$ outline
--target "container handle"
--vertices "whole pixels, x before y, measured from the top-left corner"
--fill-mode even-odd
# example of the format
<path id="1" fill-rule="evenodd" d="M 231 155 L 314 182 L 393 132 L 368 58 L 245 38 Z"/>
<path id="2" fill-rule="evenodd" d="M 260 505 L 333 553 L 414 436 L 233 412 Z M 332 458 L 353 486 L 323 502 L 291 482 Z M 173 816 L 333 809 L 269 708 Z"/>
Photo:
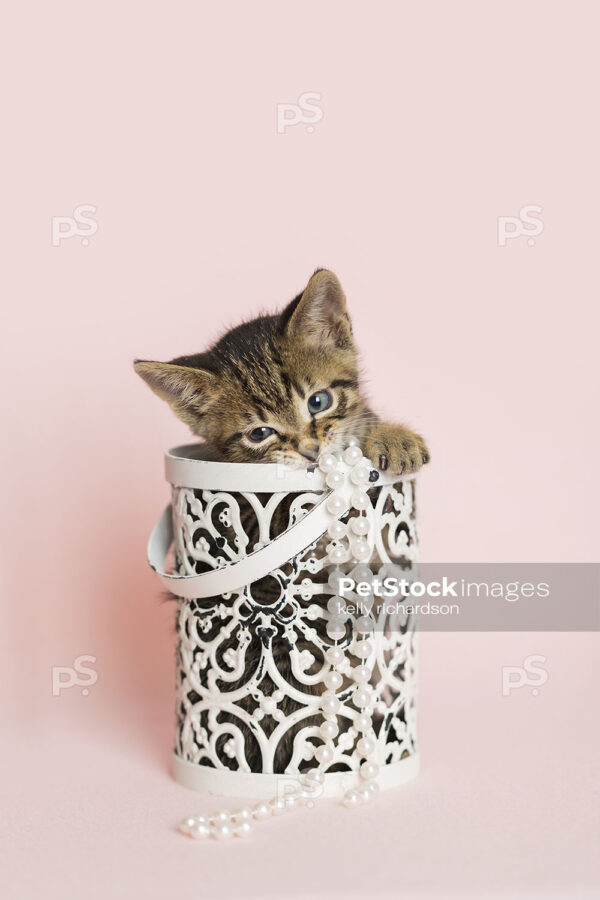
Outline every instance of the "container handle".
<path id="1" fill-rule="evenodd" d="M 167 506 L 150 535 L 147 550 L 148 562 L 167 588 L 177 596 L 187 599 L 207 598 L 235 591 L 263 577 L 292 559 L 317 540 L 328 528 L 332 517 L 325 505 L 330 494 L 328 493 L 301 519 L 268 544 L 237 561 L 216 569 L 199 574 L 187 575 L 165 573 L 166 559 L 173 540 L 172 506 Z M 351 508 L 348 506 L 343 515 Z"/>

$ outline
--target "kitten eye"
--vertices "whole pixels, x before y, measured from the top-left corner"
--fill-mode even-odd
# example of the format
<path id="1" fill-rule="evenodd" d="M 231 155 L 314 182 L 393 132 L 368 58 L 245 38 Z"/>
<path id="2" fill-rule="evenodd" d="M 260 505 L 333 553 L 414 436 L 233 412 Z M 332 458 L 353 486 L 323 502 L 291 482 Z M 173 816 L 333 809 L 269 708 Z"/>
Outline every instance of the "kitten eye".
<path id="1" fill-rule="evenodd" d="M 309 397 L 307 404 L 310 413 L 314 415 L 330 407 L 332 402 L 332 397 L 329 391 L 324 390 L 315 393 Z"/>
<path id="2" fill-rule="evenodd" d="M 250 441 L 257 443 L 259 443 L 263 441 L 270 436 L 276 433 L 275 429 L 268 427 L 262 426 L 254 429 L 248 436 Z"/>

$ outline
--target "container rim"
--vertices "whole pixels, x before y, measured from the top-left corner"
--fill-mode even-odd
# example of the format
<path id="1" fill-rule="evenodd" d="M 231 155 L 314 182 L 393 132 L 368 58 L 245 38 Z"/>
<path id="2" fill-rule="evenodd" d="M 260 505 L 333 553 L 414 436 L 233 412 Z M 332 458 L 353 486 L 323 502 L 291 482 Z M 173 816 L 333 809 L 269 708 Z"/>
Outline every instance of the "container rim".
<path id="1" fill-rule="evenodd" d="M 165 453 L 165 473 L 167 481 L 174 487 L 258 493 L 262 492 L 279 493 L 310 491 L 321 492 L 328 490 L 324 475 L 315 464 L 307 468 L 294 468 L 276 463 L 235 463 L 210 460 L 208 447 L 202 442 L 175 446 Z M 396 483 L 415 479 L 415 474 L 402 476 L 377 470 L 378 477 L 371 486 Z"/>

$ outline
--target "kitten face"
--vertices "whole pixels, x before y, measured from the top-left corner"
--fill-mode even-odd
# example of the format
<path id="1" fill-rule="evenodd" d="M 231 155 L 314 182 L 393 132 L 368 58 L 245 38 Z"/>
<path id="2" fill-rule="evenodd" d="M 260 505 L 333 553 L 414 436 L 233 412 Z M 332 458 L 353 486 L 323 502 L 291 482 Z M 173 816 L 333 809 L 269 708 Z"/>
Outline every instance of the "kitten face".
<path id="1" fill-rule="evenodd" d="M 210 350 L 195 356 L 177 358 L 168 363 L 137 361 L 134 368 L 156 393 L 170 404 L 175 413 L 190 426 L 193 433 L 204 438 L 220 460 L 242 462 L 281 462 L 293 465 L 309 465 L 324 449 L 342 449 L 345 436 L 362 433 L 368 411 L 359 391 L 357 357 L 343 291 L 337 277 L 327 270 L 320 270 L 313 275 L 304 291 L 278 315 L 260 317 L 230 330 Z"/>

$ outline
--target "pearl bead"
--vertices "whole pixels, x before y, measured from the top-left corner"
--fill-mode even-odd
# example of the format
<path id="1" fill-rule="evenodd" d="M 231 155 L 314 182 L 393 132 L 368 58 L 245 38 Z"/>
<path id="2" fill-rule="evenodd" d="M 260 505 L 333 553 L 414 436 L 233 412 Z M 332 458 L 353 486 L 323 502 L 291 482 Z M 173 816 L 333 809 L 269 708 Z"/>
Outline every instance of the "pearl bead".
<path id="1" fill-rule="evenodd" d="M 353 541 L 351 546 L 352 554 L 356 560 L 363 562 L 371 558 L 372 551 L 367 541 L 361 538 L 359 538 Z"/>
<path id="2" fill-rule="evenodd" d="M 370 526 L 368 521 L 365 516 L 357 516 L 350 519 L 349 526 L 353 533 L 359 536 L 363 536 L 368 534 Z"/>
<path id="3" fill-rule="evenodd" d="M 270 807 L 267 803 L 263 802 L 255 805 L 252 809 L 252 813 L 254 818 L 258 820 L 263 820 L 270 817 L 271 813 Z"/>
<path id="4" fill-rule="evenodd" d="M 348 550 L 344 547 L 340 545 L 336 545 L 338 546 L 331 547 L 328 552 L 328 558 L 330 562 L 336 565 L 346 562 L 348 558 Z"/>
<path id="5" fill-rule="evenodd" d="M 207 837 L 211 835 L 211 829 L 209 825 L 205 823 L 197 823 L 192 827 L 190 828 L 188 832 L 191 837 L 195 839 L 199 839 Z"/>
<path id="6" fill-rule="evenodd" d="M 344 651 L 339 647 L 335 646 L 329 648 L 325 653 L 325 657 L 328 662 L 332 665 L 337 665 L 343 661 L 344 657 Z"/>
<path id="7" fill-rule="evenodd" d="M 369 761 L 365 761 L 360 768 L 360 773 L 362 777 L 366 780 L 374 780 L 378 775 L 379 771 L 379 767 L 373 762 Z"/>
<path id="8" fill-rule="evenodd" d="M 352 676 L 353 680 L 359 683 L 364 683 L 369 682 L 371 673 L 369 668 L 365 665 L 360 665 L 352 670 Z"/>
<path id="9" fill-rule="evenodd" d="M 353 697 L 353 702 L 359 707 L 364 707 L 368 706 L 372 698 L 372 691 L 365 686 L 360 685 L 355 691 Z"/>
<path id="10" fill-rule="evenodd" d="M 236 827 L 235 831 L 235 835 L 239 837 L 244 837 L 248 836 L 251 832 L 252 828 L 249 822 L 244 821 Z"/>
<path id="11" fill-rule="evenodd" d="M 357 642 L 353 652 L 358 658 L 365 659 L 369 657 L 373 649 L 373 642 L 367 639 L 364 639 Z"/>
<path id="12" fill-rule="evenodd" d="M 326 504 L 328 512 L 335 516 L 340 516 L 347 510 L 348 505 L 344 497 L 337 493 L 334 493 L 327 499 Z M 362 508 L 361 506 L 356 508 Z"/>
<path id="13" fill-rule="evenodd" d="M 345 536 L 347 532 L 347 526 L 342 522 L 338 520 L 334 520 L 328 527 L 328 533 L 331 538 L 335 540 L 339 540 Z"/>
<path id="14" fill-rule="evenodd" d="M 364 782 L 363 786 L 359 788 L 359 792 L 367 798 L 367 802 L 371 800 L 375 797 L 377 792 L 379 788 L 378 784 L 374 781 L 370 781 L 368 782 Z"/>
<path id="15" fill-rule="evenodd" d="M 246 821 L 246 822 L 252 820 L 252 811 L 249 807 L 245 807 L 240 809 L 233 812 L 232 816 L 235 822 L 240 823 Z"/>
<path id="16" fill-rule="evenodd" d="M 346 629 L 343 620 L 338 617 L 329 620 L 326 627 L 327 633 L 330 638 L 334 640 L 339 640 L 345 637 Z"/>
<path id="17" fill-rule="evenodd" d="M 365 757 L 369 757 L 375 750 L 375 742 L 370 738 L 366 737 L 362 737 L 357 743 L 357 749 L 360 755 Z"/>
<path id="18" fill-rule="evenodd" d="M 285 804 L 286 809 L 295 808 L 299 803 L 300 798 L 300 794 L 293 792 L 285 795 L 283 799 Z"/>
<path id="19" fill-rule="evenodd" d="M 358 793 L 361 803 L 365 803 L 370 802 L 373 796 L 367 787 L 363 787 L 358 789 L 357 793 Z"/>
<path id="20" fill-rule="evenodd" d="M 361 713 L 354 718 L 354 725 L 357 730 L 361 732 L 365 732 L 371 729 L 372 724 L 372 720 L 370 716 L 364 713 Z"/>
<path id="21" fill-rule="evenodd" d="M 324 764 L 330 763 L 333 759 L 334 755 L 333 750 L 329 746 L 325 745 L 320 745 L 315 752 L 315 756 L 319 763 Z"/>
<path id="22" fill-rule="evenodd" d="M 360 582 L 364 582 L 370 585 L 372 585 L 374 577 L 374 573 L 369 565 L 361 563 L 354 567 L 351 574 L 353 579 L 356 583 Z"/>
<path id="23" fill-rule="evenodd" d="M 363 490 L 358 489 L 352 493 L 351 500 L 352 507 L 357 510 L 362 511 L 369 509 L 371 506 L 371 502 L 367 493 Z M 335 511 L 331 510 L 329 511 L 333 512 Z"/>
<path id="24" fill-rule="evenodd" d="M 281 815 L 285 810 L 285 801 L 281 798 L 274 798 L 270 800 L 268 805 L 272 816 L 276 816 Z"/>
<path id="25" fill-rule="evenodd" d="M 345 807 L 350 808 L 354 808 L 360 805 L 361 800 L 358 791 L 352 790 L 347 792 L 344 796 L 343 803 Z"/>
<path id="26" fill-rule="evenodd" d="M 327 609 L 332 616 L 342 618 L 345 611 L 346 605 L 344 600 L 336 595 L 329 598 L 327 602 Z"/>
<path id="27" fill-rule="evenodd" d="M 189 817 L 185 819 L 180 823 L 180 829 L 184 830 L 188 830 L 194 827 L 200 820 L 194 817 Z"/>
<path id="28" fill-rule="evenodd" d="M 359 463 L 351 470 L 350 477 L 351 482 L 356 485 L 361 485 L 368 484 L 370 480 L 370 467 L 363 463 Z"/>
<path id="29" fill-rule="evenodd" d="M 354 446 L 359 446 L 360 442 L 358 438 L 354 435 L 350 435 L 345 438 L 345 443 L 347 447 Z"/>
<path id="30" fill-rule="evenodd" d="M 338 672 L 334 671 L 329 671 L 325 676 L 323 680 L 327 688 L 331 690 L 336 690 L 340 688 L 343 682 L 343 678 Z"/>
<path id="31" fill-rule="evenodd" d="M 320 456 L 318 466 L 321 471 L 325 473 L 329 473 L 336 468 L 338 464 L 338 460 L 333 454 L 329 453 L 325 453 Z"/>
<path id="32" fill-rule="evenodd" d="M 332 740 L 338 735 L 339 731 L 338 725 L 334 722 L 325 721 L 320 725 L 319 731 L 322 737 L 326 740 Z"/>
<path id="33" fill-rule="evenodd" d="M 340 583 L 340 579 L 345 577 L 343 572 L 338 566 L 330 572 L 328 580 L 328 585 L 334 593 L 339 594 Z"/>
<path id="34" fill-rule="evenodd" d="M 301 781 L 306 784 L 310 786 L 315 785 L 319 785 L 323 784 L 324 780 L 324 774 L 320 772 L 316 769 L 312 769 L 305 773 L 301 777 Z"/>
<path id="35" fill-rule="evenodd" d="M 340 705 L 339 701 L 335 696 L 328 697 L 322 698 L 321 705 L 322 712 L 327 715 L 334 715 L 338 712 Z"/>
<path id="36" fill-rule="evenodd" d="M 211 815 L 210 820 L 216 824 L 227 824 L 231 821 L 231 816 L 230 812 L 226 810 L 222 810 L 215 813 Z"/>
<path id="37" fill-rule="evenodd" d="M 355 445 L 349 445 L 343 454 L 343 458 L 345 462 L 349 465 L 353 466 L 361 460 L 363 455 L 361 450 L 359 446 Z"/>
<path id="38" fill-rule="evenodd" d="M 373 631 L 374 625 L 373 620 L 368 616 L 361 616 L 356 619 L 355 628 L 356 626 L 356 631 L 360 634 L 367 634 Z"/>
<path id="39" fill-rule="evenodd" d="M 233 835 L 233 831 L 231 827 L 227 824 L 219 824 L 214 827 L 213 832 L 213 836 L 218 840 L 223 840 L 231 838 Z"/>
<path id="40" fill-rule="evenodd" d="M 345 476 L 341 471 L 333 470 L 328 472 L 326 479 L 326 483 L 330 488 L 335 489 L 339 487 L 343 484 L 345 480 Z"/>

